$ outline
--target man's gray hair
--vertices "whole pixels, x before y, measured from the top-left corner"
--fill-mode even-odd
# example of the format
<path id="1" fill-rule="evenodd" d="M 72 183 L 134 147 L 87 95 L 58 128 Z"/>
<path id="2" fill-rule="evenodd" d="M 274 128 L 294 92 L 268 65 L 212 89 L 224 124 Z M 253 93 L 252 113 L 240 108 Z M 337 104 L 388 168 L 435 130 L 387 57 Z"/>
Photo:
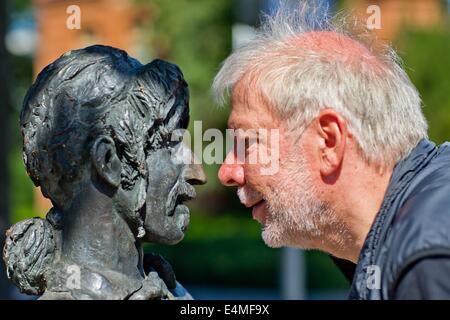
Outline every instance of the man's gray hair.
<path id="1" fill-rule="evenodd" d="M 306 1 L 297 8 L 282 5 L 273 16 L 264 16 L 260 26 L 254 38 L 233 52 L 224 62 L 213 83 L 213 89 L 217 102 L 223 105 L 227 93 L 243 78 L 249 92 L 256 92 L 272 109 L 280 119 L 285 120 L 290 129 L 303 131 L 306 127 L 323 109 L 330 108 L 341 114 L 345 118 L 350 132 L 354 137 L 360 149 L 361 154 L 367 162 L 381 166 L 393 165 L 407 155 L 417 144 L 420 140 L 427 137 L 427 124 L 421 109 L 421 100 L 418 92 L 401 66 L 400 59 L 392 49 L 385 45 L 375 47 L 374 42 L 370 43 L 365 33 L 355 32 L 355 20 L 341 15 L 331 18 L 323 14 L 321 10 Z M 321 42 L 324 37 L 327 41 Z"/>

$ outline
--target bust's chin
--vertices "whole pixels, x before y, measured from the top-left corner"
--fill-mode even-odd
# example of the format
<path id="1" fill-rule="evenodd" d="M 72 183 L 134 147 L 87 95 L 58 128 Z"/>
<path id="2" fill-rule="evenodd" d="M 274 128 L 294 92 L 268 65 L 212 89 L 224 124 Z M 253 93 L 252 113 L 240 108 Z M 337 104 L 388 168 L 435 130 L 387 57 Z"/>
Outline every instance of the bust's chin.
<path id="1" fill-rule="evenodd" d="M 174 215 L 174 219 L 177 226 L 180 231 L 184 234 L 188 227 L 190 220 L 190 212 L 187 206 L 183 204 L 179 204 L 175 209 Z"/>
<path id="2" fill-rule="evenodd" d="M 174 245 L 178 243 L 183 240 L 184 236 L 184 231 L 179 228 L 178 226 L 171 226 L 173 227 L 169 230 L 163 230 L 153 231 L 148 228 L 146 228 L 146 233 L 143 240 L 153 243 L 161 244 L 166 245 Z"/>
<path id="3" fill-rule="evenodd" d="M 153 243 L 165 245 L 174 245 L 182 241 L 184 237 L 184 233 L 183 236 L 176 238 L 172 238 L 155 236 L 153 235 L 145 238 L 146 241 Z"/>

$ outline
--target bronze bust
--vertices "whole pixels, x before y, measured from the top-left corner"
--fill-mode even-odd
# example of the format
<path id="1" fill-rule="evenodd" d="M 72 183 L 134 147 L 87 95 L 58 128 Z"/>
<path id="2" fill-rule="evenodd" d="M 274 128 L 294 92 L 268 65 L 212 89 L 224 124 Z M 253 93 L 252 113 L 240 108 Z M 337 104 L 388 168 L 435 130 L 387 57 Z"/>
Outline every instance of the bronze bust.
<path id="1" fill-rule="evenodd" d="M 28 175 L 53 205 L 45 219 L 34 218 L 19 222 L 8 230 L 3 254 L 9 278 L 25 293 L 41 295 L 41 299 L 151 299 L 190 298 L 189 294 L 177 283 L 169 264 L 159 256 L 143 254 L 143 242 L 174 244 L 182 239 L 189 221 L 189 210 L 182 202 L 196 197 L 193 185 L 205 183 L 205 176 L 201 166 L 182 161 L 173 161 L 187 152 L 183 143 L 172 138 L 172 132 L 186 128 L 189 122 L 188 87 L 179 68 L 173 64 L 158 59 L 143 65 L 119 49 L 98 45 L 66 53 L 42 71 L 26 95 L 20 117 L 20 125 L 23 138 L 23 156 Z"/>

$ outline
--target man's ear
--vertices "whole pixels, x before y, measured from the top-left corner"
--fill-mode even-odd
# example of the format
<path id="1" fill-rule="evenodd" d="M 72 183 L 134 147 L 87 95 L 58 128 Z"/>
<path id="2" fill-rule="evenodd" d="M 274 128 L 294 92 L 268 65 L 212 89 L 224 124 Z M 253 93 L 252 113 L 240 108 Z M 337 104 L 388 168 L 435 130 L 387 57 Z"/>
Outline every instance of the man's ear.
<path id="1" fill-rule="evenodd" d="M 91 152 L 91 160 L 96 171 L 99 177 L 112 187 L 118 187 L 120 183 L 121 179 L 121 162 L 117 155 L 116 148 L 114 142 L 110 137 L 106 136 L 99 136 L 92 147 Z"/>
<path id="2" fill-rule="evenodd" d="M 320 143 L 319 144 L 320 172 L 323 177 L 329 177 L 338 172 L 343 160 L 346 143 L 346 139 L 348 134 L 346 122 L 338 113 L 331 109 L 326 109 L 321 111 L 317 118 L 316 127 Z"/>

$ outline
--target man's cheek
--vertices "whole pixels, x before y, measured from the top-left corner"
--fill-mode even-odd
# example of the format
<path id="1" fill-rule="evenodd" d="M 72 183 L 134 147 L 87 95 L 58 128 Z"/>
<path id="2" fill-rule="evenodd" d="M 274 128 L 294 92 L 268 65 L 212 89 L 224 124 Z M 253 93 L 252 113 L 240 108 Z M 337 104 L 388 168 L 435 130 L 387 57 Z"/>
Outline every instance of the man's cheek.
<path id="1" fill-rule="evenodd" d="M 244 170 L 246 185 L 259 192 L 261 192 L 269 187 L 269 183 L 268 179 L 260 174 L 261 170 L 261 165 L 259 164 L 248 164 L 244 166 Z"/>
<path id="2" fill-rule="evenodd" d="M 259 157 L 259 164 L 261 165 L 260 170 L 260 174 L 263 176 L 275 176 L 279 172 L 280 168 L 280 160 L 281 156 L 280 151 L 281 153 L 280 145 L 278 139 L 280 138 L 275 138 L 274 141 L 270 141 L 267 145 L 263 144 L 260 146 L 258 155 Z"/>

